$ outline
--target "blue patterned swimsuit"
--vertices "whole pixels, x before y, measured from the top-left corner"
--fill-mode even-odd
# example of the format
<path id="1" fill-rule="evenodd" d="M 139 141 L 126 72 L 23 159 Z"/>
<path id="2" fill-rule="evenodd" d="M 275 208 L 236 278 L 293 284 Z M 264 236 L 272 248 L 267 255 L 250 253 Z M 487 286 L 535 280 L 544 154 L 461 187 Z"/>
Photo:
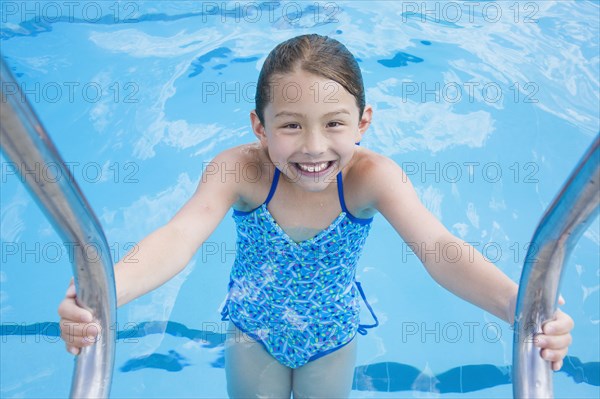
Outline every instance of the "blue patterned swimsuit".
<path id="1" fill-rule="evenodd" d="M 268 352 L 282 364 L 292 368 L 296 368 L 336 350 L 349 343 L 357 333 L 366 334 L 366 329 L 379 325 L 377 319 L 366 299 L 359 283 L 355 281 L 356 266 L 373 219 L 360 219 L 351 215 L 345 206 L 341 172 L 337 176 L 337 184 L 342 213 L 324 230 L 312 238 L 301 242 L 294 242 L 278 225 L 266 207 L 276 191 L 280 171 L 276 168 L 272 184 L 266 201 L 256 209 L 246 212 L 234 210 L 233 216 L 237 227 L 237 252 L 231 275 L 227 300 L 222 312 L 223 320 L 230 318 L 234 325 L 254 339 L 263 344 Z M 363 298 L 375 321 L 373 325 L 359 325 L 360 304 L 358 294 Z"/>

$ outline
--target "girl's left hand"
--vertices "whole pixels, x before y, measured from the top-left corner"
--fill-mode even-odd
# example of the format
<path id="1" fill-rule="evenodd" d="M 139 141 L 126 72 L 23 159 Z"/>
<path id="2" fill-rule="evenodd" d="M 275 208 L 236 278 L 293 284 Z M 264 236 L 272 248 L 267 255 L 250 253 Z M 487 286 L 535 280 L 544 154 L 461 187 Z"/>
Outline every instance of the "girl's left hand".
<path id="1" fill-rule="evenodd" d="M 535 345 L 541 349 L 540 354 L 543 359 L 551 362 L 552 370 L 557 371 L 562 367 L 564 358 L 568 351 L 568 346 L 572 343 L 572 338 L 570 332 L 574 326 L 574 322 L 570 316 L 558 309 L 554 314 L 554 318 L 543 324 L 541 333 L 535 337 Z M 559 297 L 558 305 L 563 305 L 565 302 L 563 298 Z"/>

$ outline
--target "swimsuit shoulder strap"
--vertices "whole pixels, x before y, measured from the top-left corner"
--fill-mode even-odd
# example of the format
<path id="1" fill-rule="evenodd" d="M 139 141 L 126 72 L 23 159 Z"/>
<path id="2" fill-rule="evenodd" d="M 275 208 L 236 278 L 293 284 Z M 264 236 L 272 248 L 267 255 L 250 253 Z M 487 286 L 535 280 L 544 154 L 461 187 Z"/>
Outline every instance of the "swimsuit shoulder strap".
<path id="1" fill-rule="evenodd" d="M 344 197 L 343 186 L 342 172 L 340 171 L 337 175 L 337 181 L 338 195 L 341 207 L 343 212 L 347 213 L 345 214 L 350 214 L 347 209 Z"/>
<path id="2" fill-rule="evenodd" d="M 344 197 L 343 185 L 342 172 L 340 171 L 337 176 L 337 181 L 338 195 L 341 207 L 343 212 L 345 212 L 347 217 L 352 221 L 359 224 L 365 225 L 370 224 L 373 219 L 372 217 L 367 219 L 359 218 L 356 217 L 350 213 L 346 205 Z"/>
<path id="3" fill-rule="evenodd" d="M 274 194 L 277 187 L 278 182 L 280 174 L 279 168 L 275 168 L 275 170 L 272 183 L 267 197 L 264 203 L 266 205 L 268 205 Z"/>

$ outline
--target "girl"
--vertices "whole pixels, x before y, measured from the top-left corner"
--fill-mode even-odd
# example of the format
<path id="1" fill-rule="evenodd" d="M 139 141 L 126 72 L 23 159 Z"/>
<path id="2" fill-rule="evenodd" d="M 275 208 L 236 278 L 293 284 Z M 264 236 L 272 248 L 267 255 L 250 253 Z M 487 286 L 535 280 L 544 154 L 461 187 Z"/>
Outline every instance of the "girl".
<path id="1" fill-rule="evenodd" d="M 115 270 L 118 305 L 124 304 L 160 286 L 182 270 L 232 207 L 238 235 L 236 257 L 231 273 L 228 297 L 223 313 L 236 333 L 225 341 L 227 387 L 230 397 L 313 397 L 342 398 L 350 395 L 356 354 L 356 332 L 365 333 L 366 327 L 358 324 L 360 286 L 354 283 L 355 268 L 375 213 L 381 213 L 419 257 L 431 276 L 448 290 L 512 324 L 518 286 L 474 249 L 475 258 L 446 261 L 443 256 L 432 256 L 431 248 L 444 248 L 446 244 L 468 245 L 453 235 L 421 204 L 409 179 L 394 161 L 357 145 L 370 125 L 373 109 L 366 103 L 360 69 L 352 54 L 336 40 L 314 34 L 296 37 L 278 45 L 268 56 L 259 75 L 255 108 L 249 116 L 258 143 L 239 146 L 220 153 L 208 166 L 194 195 L 169 222 L 139 242 L 136 264 L 117 263 Z M 537 342 L 543 358 L 552 362 L 552 369 L 558 370 L 571 342 L 572 318 L 557 310 L 554 320 L 545 324 Z M 86 322 L 92 320 L 90 313 L 76 305 L 73 285 L 59 307 L 64 340 L 72 353 L 91 343 L 82 336 Z M 227 171 L 255 170 L 257 178 L 240 178 Z M 68 323 L 79 323 L 76 328 L 63 328 Z"/>

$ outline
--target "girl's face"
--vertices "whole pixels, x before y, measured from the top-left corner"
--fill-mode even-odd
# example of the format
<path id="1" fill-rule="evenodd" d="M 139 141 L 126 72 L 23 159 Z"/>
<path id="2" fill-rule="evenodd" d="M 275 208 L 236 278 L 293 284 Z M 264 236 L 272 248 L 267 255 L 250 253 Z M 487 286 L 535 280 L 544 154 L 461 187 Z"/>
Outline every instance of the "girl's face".
<path id="1" fill-rule="evenodd" d="M 294 72 L 277 76 L 271 81 L 270 100 L 264 110 L 264 127 L 260 122 L 256 113 L 252 111 L 251 118 L 254 132 L 268 152 L 270 159 L 281 172 L 291 181 L 308 191 L 320 191 L 326 188 L 335 178 L 338 172 L 350 162 L 356 149 L 355 143 L 359 142 L 370 123 L 372 111 L 371 106 L 366 106 L 361 119 L 359 121 L 359 110 L 355 98 L 338 83 L 320 76 L 304 72 L 298 68 Z"/>

